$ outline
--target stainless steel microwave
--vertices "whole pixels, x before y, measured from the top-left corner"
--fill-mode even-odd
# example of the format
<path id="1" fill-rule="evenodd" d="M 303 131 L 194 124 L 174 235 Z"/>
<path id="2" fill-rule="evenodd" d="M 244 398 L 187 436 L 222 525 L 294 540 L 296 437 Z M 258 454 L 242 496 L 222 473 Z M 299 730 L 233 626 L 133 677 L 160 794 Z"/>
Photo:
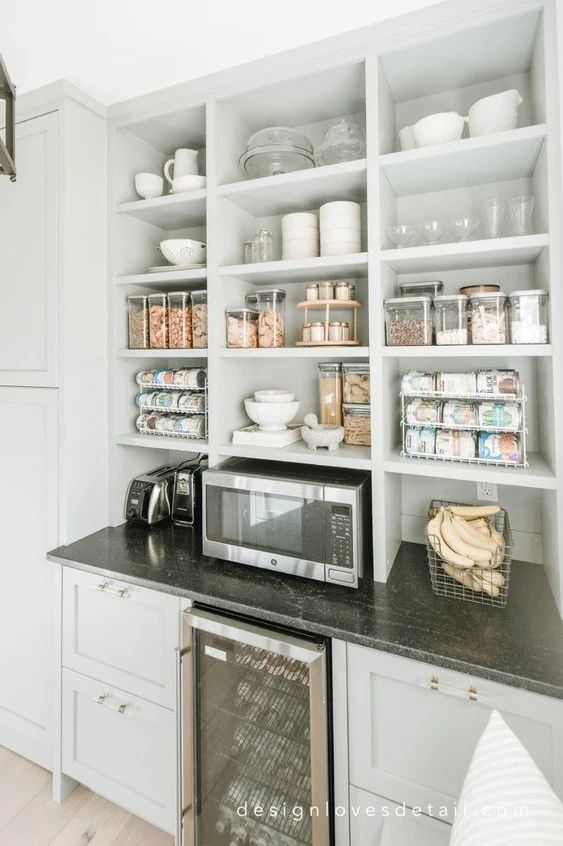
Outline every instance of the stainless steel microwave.
<path id="1" fill-rule="evenodd" d="M 217 467 L 205 471 L 203 475 L 203 552 L 209 556 L 322 581 L 357 587 L 366 555 L 370 555 L 369 528 L 371 513 L 369 502 L 370 474 L 337 468 L 313 467 L 247 459 L 233 459 Z"/>

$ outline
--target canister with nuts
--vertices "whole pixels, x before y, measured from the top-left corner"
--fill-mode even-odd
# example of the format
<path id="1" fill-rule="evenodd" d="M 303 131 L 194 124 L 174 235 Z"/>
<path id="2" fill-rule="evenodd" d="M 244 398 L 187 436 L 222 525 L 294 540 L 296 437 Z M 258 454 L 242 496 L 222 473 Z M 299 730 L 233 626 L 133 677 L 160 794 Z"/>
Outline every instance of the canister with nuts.
<path id="1" fill-rule="evenodd" d="M 258 345 L 258 311 L 248 308 L 230 308 L 225 311 L 226 319 L 226 344 L 228 348 L 256 348 Z"/>
<path id="2" fill-rule="evenodd" d="M 148 300 L 147 296 L 143 295 L 133 295 L 128 297 L 129 349 L 149 349 L 149 323 Z"/>
<path id="3" fill-rule="evenodd" d="M 192 347 L 192 319 L 191 298 L 189 293 L 185 292 L 168 293 L 169 347 L 173 349 L 188 349 Z"/>
<path id="4" fill-rule="evenodd" d="M 263 348 L 274 348 L 283 347 L 285 343 L 285 302 L 286 294 L 284 290 L 276 288 L 260 289 L 256 292 L 259 310 L 258 327 L 258 347 Z"/>

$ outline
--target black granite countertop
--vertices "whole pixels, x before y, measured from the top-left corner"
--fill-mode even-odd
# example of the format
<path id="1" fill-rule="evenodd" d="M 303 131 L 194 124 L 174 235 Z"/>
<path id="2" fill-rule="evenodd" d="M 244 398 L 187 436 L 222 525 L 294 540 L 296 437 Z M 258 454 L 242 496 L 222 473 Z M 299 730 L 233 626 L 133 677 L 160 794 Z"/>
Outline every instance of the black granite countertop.
<path id="1" fill-rule="evenodd" d="M 201 554 L 197 531 L 168 525 L 150 530 L 127 523 L 114 528 L 109 527 L 48 554 L 49 560 L 188 598 L 224 610 L 238 612 L 265 621 L 336 638 L 563 699 L 563 626 L 541 566 L 517 562 L 513 563 L 508 604 L 504 609 L 439 597 L 432 594 L 424 547 L 404 542 L 386 585 L 364 578 L 358 590 L 311 581 L 208 558 Z"/>

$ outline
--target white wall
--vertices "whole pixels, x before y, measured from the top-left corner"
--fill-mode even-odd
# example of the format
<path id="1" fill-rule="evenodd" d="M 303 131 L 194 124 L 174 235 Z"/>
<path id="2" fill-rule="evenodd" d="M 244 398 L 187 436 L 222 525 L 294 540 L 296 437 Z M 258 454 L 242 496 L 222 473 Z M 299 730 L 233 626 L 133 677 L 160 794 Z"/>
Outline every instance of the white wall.
<path id="1" fill-rule="evenodd" d="M 68 79 L 104 103 L 108 104 L 327 37 L 433 4 L 438 0 L 282 0 L 278 4 L 267 0 L 173 0 L 160 4 L 147 0 L 101 0 L 86 3 L 75 0 L 18 0 L 4 17 L 0 49 L 19 94 L 61 78 Z"/>

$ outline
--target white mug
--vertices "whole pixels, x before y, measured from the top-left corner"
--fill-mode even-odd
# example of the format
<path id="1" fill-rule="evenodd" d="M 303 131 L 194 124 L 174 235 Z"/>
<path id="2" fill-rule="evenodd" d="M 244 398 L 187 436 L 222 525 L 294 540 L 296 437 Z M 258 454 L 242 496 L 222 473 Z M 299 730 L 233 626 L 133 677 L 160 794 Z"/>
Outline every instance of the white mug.
<path id="1" fill-rule="evenodd" d="M 164 176 L 171 186 L 173 185 L 173 179 L 170 175 L 170 169 L 173 164 L 174 168 L 174 178 L 178 178 L 183 176 L 194 175 L 198 175 L 198 151 L 190 149 L 177 149 L 173 158 L 167 160 L 164 166 Z"/>
<path id="2" fill-rule="evenodd" d="M 146 172 L 135 174 L 135 188 L 140 197 L 147 199 L 151 199 L 161 196 L 163 192 L 163 179 L 160 175 Z"/>

